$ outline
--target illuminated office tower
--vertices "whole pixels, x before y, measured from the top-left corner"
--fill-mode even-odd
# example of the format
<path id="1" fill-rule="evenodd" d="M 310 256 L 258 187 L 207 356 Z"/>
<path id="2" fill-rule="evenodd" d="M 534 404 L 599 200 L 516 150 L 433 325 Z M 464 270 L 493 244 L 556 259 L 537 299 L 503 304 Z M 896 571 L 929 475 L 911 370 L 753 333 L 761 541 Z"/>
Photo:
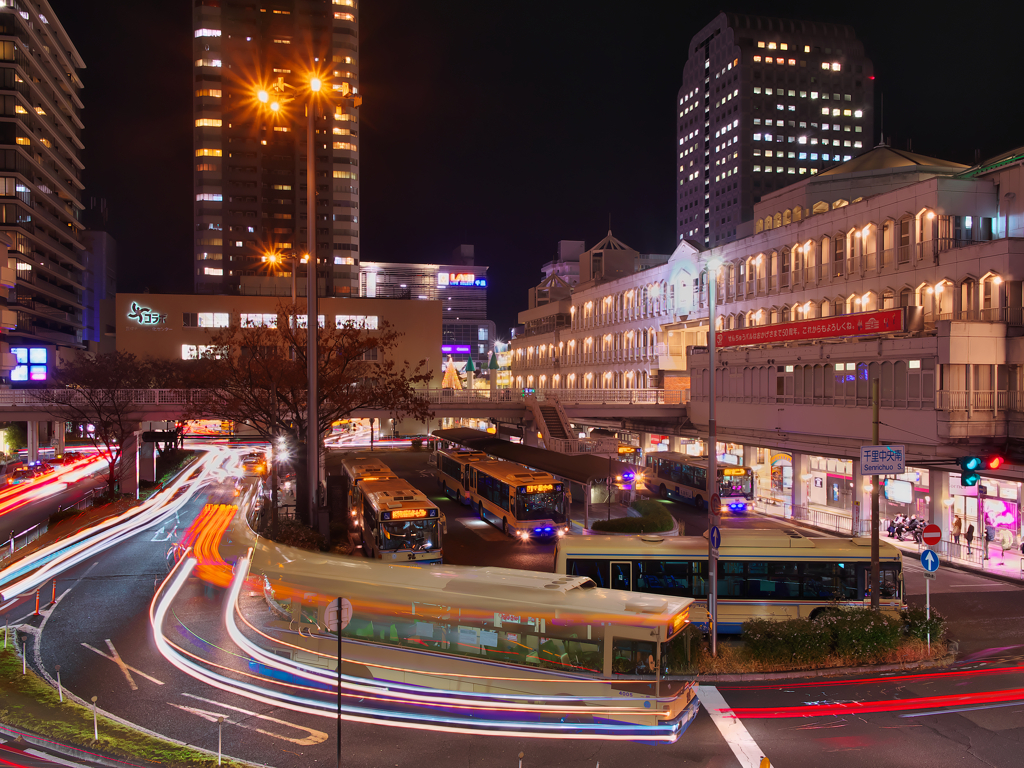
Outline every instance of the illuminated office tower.
<path id="1" fill-rule="evenodd" d="M 351 100 L 340 99 L 343 86 L 358 92 L 357 11 L 355 0 L 275 0 L 258 3 L 248 0 L 196 0 L 193 12 L 194 44 L 194 279 L 196 292 L 287 296 L 291 291 L 291 265 L 299 259 L 297 293 L 305 296 L 305 257 L 310 241 L 317 243 L 319 295 L 357 296 L 359 268 L 358 113 Z M 316 233 L 311 240 L 306 224 L 306 118 L 302 94 L 313 66 L 324 76 L 333 102 L 316 121 Z M 276 115 L 257 106 L 256 91 L 279 83 L 298 97 Z"/>
<path id="2" fill-rule="evenodd" d="M 677 236 L 709 248 L 757 231 L 756 224 L 737 234 L 737 226 L 753 219 L 753 206 L 762 196 L 873 148 L 873 68 L 851 26 L 722 13 L 692 38 L 678 98 Z"/>

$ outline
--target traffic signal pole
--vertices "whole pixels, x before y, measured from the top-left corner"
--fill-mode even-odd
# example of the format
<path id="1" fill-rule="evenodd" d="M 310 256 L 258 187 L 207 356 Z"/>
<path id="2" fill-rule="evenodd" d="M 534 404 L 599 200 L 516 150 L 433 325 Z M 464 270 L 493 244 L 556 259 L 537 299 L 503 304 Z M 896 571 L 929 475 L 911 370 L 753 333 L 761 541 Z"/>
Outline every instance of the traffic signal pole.
<path id="1" fill-rule="evenodd" d="M 879 475 L 872 475 L 871 504 L 871 580 L 870 585 L 871 607 L 874 611 L 879 609 L 880 573 L 880 554 L 879 531 L 880 520 L 879 505 Z M 879 446 L 879 423 L 880 419 L 879 406 L 879 381 L 876 377 L 872 382 L 873 428 L 873 440 L 872 445 Z"/>

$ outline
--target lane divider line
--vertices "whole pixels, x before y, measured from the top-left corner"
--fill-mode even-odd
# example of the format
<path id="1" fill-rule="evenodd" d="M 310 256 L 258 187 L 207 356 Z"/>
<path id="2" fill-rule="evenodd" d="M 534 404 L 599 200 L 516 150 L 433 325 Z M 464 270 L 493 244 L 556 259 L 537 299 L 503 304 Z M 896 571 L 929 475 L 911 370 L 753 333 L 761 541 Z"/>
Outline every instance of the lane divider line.
<path id="1" fill-rule="evenodd" d="M 740 720 L 732 711 L 717 687 L 701 684 L 697 689 L 697 696 L 704 708 L 708 712 L 716 726 L 740 764 L 741 768 L 759 768 L 764 754 Z"/>

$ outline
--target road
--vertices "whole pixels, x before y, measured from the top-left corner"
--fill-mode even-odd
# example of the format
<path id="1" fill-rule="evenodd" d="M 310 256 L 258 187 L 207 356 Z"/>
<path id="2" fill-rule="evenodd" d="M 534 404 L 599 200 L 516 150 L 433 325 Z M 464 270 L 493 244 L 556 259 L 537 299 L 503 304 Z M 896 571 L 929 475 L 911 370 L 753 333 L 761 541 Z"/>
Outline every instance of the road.
<path id="1" fill-rule="evenodd" d="M 780 766 L 875 766 L 884 753 L 886 761 L 898 766 L 1008 766 L 1017 764 L 1024 731 L 1024 692 L 1008 702 L 991 700 L 993 692 L 1024 688 L 1019 635 L 999 636 L 989 632 L 1020 630 L 1021 590 L 978 576 L 941 571 L 932 591 L 941 611 L 965 613 L 964 622 L 956 622 L 968 656 L 953 673 L 895 676 L 869 680 L 789 681 L 783 684 L 702 686 L 705 706 L 683 738 L 673 745 L 480 737 L 361 724 L 344 724 L 344 766 L 374 768 L 449 764 L 469 767 L 516 766 L 522 750 L 524 767 L 606 768 L 687 765 L 725 767 L 756 765 L 761 753 Z M 99 696 L 100 707 L 141 726 L 210 749 L 217 749 L 216 716 L 225 714 L 224 752 L 258 763 L 286 768 L 335 763 L 334 724 L 331 720 L 284 711 L 200 684 L 162 659 L 151 640 L 147 613 L 156 583 L 166 572 L 169 523 L 145 532 L 77 567 L 58 584 L 61 594 L 70 589 L 44 621 L 39 661 L 50 672 L 61 663 L 63 683 L 79 697 Z M 441 497 L 427 474 L 426 454 L 387 452 L 384 461 L 429 492 L 450 518 L 446 560 L 479 564 L 485 562 L 549 570 L 551 544 L 504 541 L 500 533 L 473 526 L 469 510 Z M 176 641 L 192 652 L 233 668 L 243 668 L 220 624 L 222 592 L 192 578 L 174 607 Z M 182 530 L 198 512 L 206 499 L 199 493 L 174 521 Z M 907 585 L 912 595 L 924 581 L 918 566 L 907 562 Z M 741 710 L 738 718 L 711 716 L 721 705 Z M 910 698 L 937 697 L 920 708 Z M 757 754 L 750 763 L 736 756 Z"/>

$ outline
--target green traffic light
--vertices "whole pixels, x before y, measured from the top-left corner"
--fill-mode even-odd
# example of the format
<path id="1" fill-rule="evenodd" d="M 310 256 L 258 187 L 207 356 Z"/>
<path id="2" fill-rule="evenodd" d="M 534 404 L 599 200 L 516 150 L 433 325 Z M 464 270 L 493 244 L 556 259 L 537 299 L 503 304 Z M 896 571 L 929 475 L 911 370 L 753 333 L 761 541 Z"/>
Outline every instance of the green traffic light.
<path id="1" fill-rule="evenodd" d="M 960 460 L 961 466 L 964 470 L 976 470 L 980 468 L 982 464 L 982 461 L 980 457 L 970 456 L 972 457 L 965 457 Z"/>

